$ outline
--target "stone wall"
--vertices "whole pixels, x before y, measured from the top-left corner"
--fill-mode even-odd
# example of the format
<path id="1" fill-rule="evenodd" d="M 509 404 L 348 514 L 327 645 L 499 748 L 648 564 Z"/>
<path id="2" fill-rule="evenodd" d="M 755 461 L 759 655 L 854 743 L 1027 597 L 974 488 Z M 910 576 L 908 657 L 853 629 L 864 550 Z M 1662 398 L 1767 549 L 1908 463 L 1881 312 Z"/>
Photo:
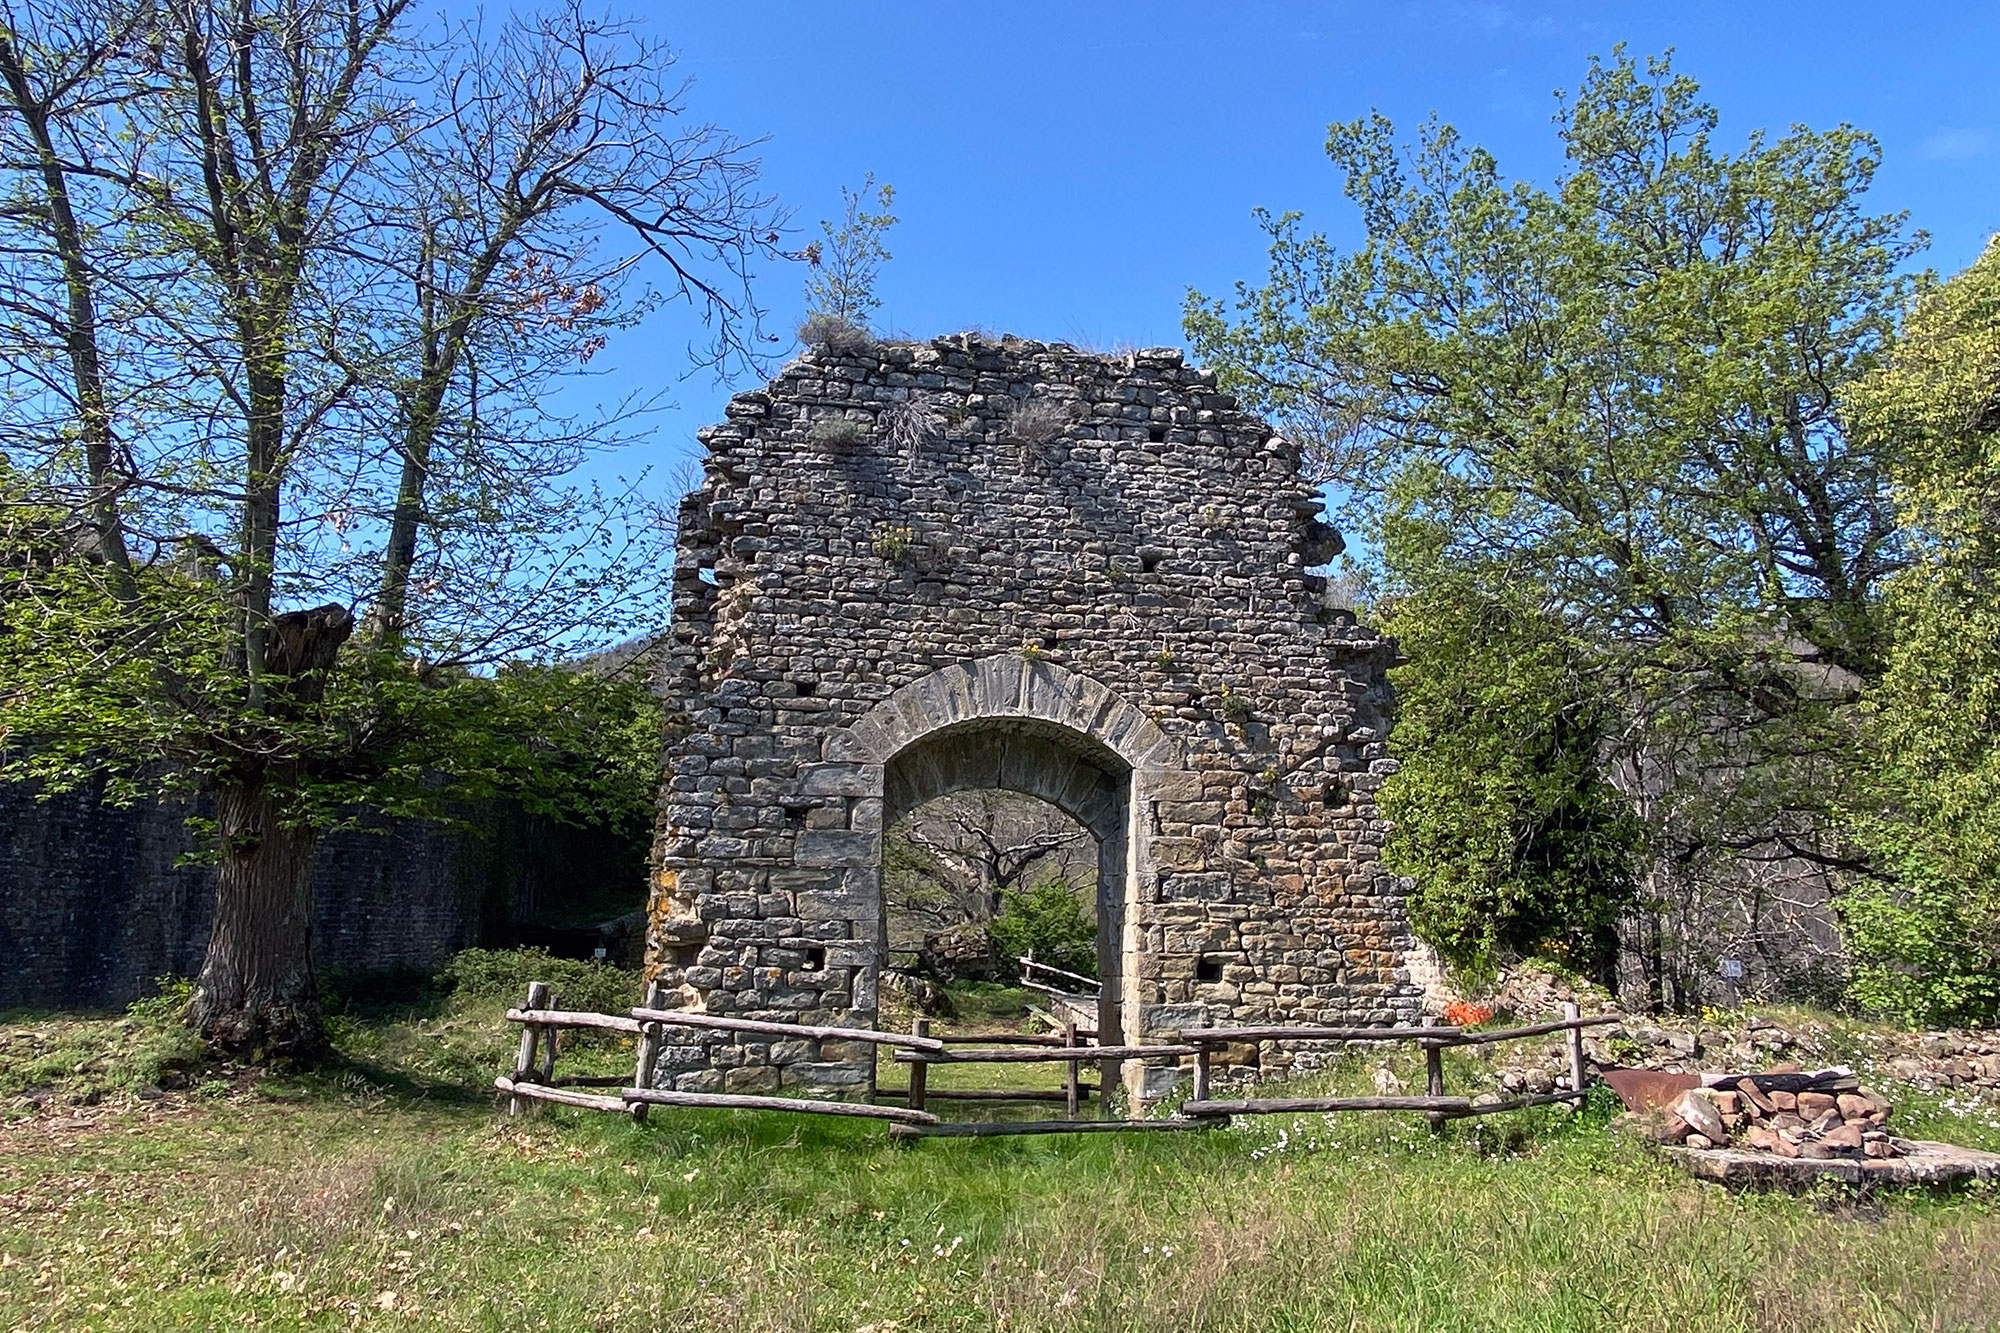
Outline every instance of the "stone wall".
<path id="1" fill-rule="evenodd" d="M 684 1006 L 797 1021 L 873 1022 L 882 957 L 881 830 L 922 801 L 979 785 L 1026 791 L 1051 801 L 1099 835 L 1105 1040 L 1137 1040 L 1205 1019 L 1385 1024 L 1416 1019 L 1420 1001 L 1405 964 L 1412 945 L 1396 880 L 1378 862 L 1384 829 L 1372 797 L 1385 774 L 1391 645 L 1330 604 L 1317 567 L 1339 551 L 1294 448 L 1167 348 L 1106 358 L 1062 345 L 964 336 L 848 353 L 812 350 L 705 430 L 706 481 L 683 505 L 668 692 L 686 703 L 687 734 L 669 749 L 649 911 L 649 972 Z M 661 1062 L 661 1079 L 687 1089 L 864 1084 L 872 1077 L 869 1053 L 837 1045 L 701 1041 L 691 1035 Z M 1173 1071 L 1156 1070 L 1134 1092 L 1161 1092 Z"/>
<path id="2" fill-rule="evenodd" d="M 194 976 L 205 954 L 214 894 L 212 870 L 175 864 L 192 846 L 183 805 L 106 806 L 88 789 L 39 802 L 30 786 L 0 784 L 0 1007 L 115 1007 L 147 993 L 162 975 Z M 527 924 L 568 900 L 597 889 L 607 867 L 601 837 L 497 805 L 468 811 L 468 829 L 408 819 L 382 820 L 375 831 L 336 832 L 321 842 L 314 864 L 314 957 L 324 973 L 434 967 L 462 947 L 546 941 Z M 640 866 L 625 867 L 638 897 Z"/>

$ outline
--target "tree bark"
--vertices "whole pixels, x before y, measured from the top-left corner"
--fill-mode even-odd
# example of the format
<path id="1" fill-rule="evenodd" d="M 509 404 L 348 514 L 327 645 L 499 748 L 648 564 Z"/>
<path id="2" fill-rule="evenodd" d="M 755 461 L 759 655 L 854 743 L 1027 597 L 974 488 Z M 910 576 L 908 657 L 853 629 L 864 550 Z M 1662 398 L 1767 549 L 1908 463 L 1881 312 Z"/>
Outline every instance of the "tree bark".
<path id="1" fill-rule="evenodd" d="M 288 770 L 283 766 L 242 774 L 217 786 L 214 793 L 220 851 L 216 902 L 209 947 L 188 1012 L 189 1022 L 213 1045 L 254 1058 L 311 1058 L 324 1044 L 311 951 L 312 867 L 318 829 L 284 822 L 281 797 Z M 337 602 L 319 607 L 282 613 L 270 623 L 268 666 L 276 685 L 269 701 L 281 717 L 323 698 L 327 673 L 354 627 L 351 613 Z"/>
<path id="2" fill-rule="evenodd" d="M 311 954 L 312 866 L 316 830 L 282 825 L 270 788 L 261 781 L 226 784 L 215 791 L 217 825 L 221 843 L 214 916 L 208 950 L 189 1008 L 189 1021 L 212 1045 L 256 1058 L 299 1058 L 314 1055 L 324 1042 Z"/>

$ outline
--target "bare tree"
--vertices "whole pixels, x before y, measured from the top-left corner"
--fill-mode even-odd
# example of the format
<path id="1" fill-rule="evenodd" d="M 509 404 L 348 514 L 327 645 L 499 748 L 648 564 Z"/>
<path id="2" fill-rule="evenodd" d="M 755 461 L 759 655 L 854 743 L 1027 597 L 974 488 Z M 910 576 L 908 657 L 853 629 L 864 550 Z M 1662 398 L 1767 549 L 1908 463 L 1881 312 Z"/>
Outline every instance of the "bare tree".
<path id="1" fill-rule="evenodd" d="M 939 798 L 910 813 L 891 830 L 885 852 L 885 890 L 893 938 L 900 947 L 915 947 L 924 935 L 962 924 L 989 922 L 1001 912 L 1006 892 L 1050 876 L 1083 886 L 1095 884 L 1097 845 L 1090 832 L 1043 800 L 1005 791 L 973 791 Z"/>
<path id="2" fill-rule="evenodd" d="M 619 330 L 662 301 L 684 300 L 702 313 L 711 337 L 691 359 L 724 367 L 754 359 L 759 333 L 747 272 L 779 239 L 748 145 L 685 116 L 685 89 L 665 48 L 570 6 L 425 46 L 411 28 L 409 0 L 75 0 L 50 8 L 0 0 L 0 228 L 0 380 L 8 399 L 9 505 L 67 514 L 88 552 L 46 577 L 0 587 L 0 736 L 36 738 L 5 755 L 10 773 L 70 784 L 112 768 L 123 785 L 204 786 L 214 797 L 219 902 L 192 1016 L 217 1041 L 274 1051 L 307 1051 L 320 1040 L 309 954 L 310 855 L 320 829 L 355 800 L 418 801 L 429 771 L 487 778 L 525 766 L 522 738 L 478 732 L 453 692 L 493 693 L 534 679 L 507 665 L 554 651 L 583 652 L 663 620 L 669 524 L 636 484 L 600 492 L 567 479 L 588 453 L 635 438 L 632 411 L 563 420 L 544 401 Z"/>

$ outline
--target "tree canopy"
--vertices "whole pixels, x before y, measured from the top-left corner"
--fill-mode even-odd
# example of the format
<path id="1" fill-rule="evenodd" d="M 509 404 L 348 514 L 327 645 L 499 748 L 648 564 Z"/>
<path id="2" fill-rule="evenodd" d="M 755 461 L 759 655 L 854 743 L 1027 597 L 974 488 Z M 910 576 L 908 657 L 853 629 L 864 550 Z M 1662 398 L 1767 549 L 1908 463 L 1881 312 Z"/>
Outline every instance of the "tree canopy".
<path id="1" fill-rule="evenodd" d="M 1883 606 L 1894 636 L 1885 674 L 1866 700 L 1868 780 L 1858 785 L 1852 831 L 1871 854 L 1869 871 L 1843 899 L 1842 909 L 1855 958 L 1857 999 L 1921 1023 L 2000 1023 L 2000 243 L 1991 243 L 1977 262 L 1918 301 L 1888 364 L 1849 391 L 1856 427 L 1895 450 L 1894 491 L 1909 562 L 1884 585 Z"/>
<path id="2" fill-rule="evenodd" d="M 1539 626 L 1534 645 L 1508 638 L 1509 649 L 1573 663 L 1599 730 L 1595 763 L 1646 822 L 1645 893 L 1663 903 L 1674 885 L 1743 855 L 1840 860 L 1823 770 L 1849 745 L 1836 711 L 1881 670 L 1887 648 L 1876 599 L 1903 558 L 1882 447 L 1846 428 L 1840 395 L 1879 364 L 1912 284 L 1902 267 L 1925 241 L 1900 216 L 1869 213 L 1864 197 L 1882 157 L 1874 139 L 1851 127 L 1753 135 L 1735 152 L 1718 144 L 1718 114 L 1664 57 L 1641 63 L 1621 50 L 1592 66 L 1556 117 L 1567 166 L 1549 188 L 1504 177 L 1492 156 L 1433 121 L 1405 148 L 1381 116 L 1332 126 L 1326 148 L 1360 214 L 1364 241 L 1343 252 L 1291 213 L 1261 216 L 1272 240 L 1267 277 L 1226 300 L 1189 293 L 1184 324 L 1198 351 L 1250 402 L 1282 419 L 1369 543 L 1375 589 L 1411 648 L 1404 683 L 1466 675 L 1461 636 L 1415 624 L 1416 614 L 1458 615 L 1440 598 L 1473 580 L 1481 605 L 1514 606 L 1513 583 L 1536 594 L 1509 626 Z M 1389 855 L 1405 871 L 1430 865 L 1460 808 L 1405 799 Z M 1511 752 L 1525 763 L 1504 800 L 1522 813 L 1543 808 L 1538 740 Z M 1471 752 L 1502 741 L 1499 715 L 1470 710 L 1448 724 Z M 1396 752 L 1444 742 L 1442 715 L 1411 729 L 1407 710 Z M 1598 860 L 1600 892 L 1615 899 L 1625 883 L 1614 859 Z M 1573 790 L 1575 819 L 1598 800 L 1588 783 Z M 1554 875 L 1549 892 L 1571 900 L 1578 888 Z"/>

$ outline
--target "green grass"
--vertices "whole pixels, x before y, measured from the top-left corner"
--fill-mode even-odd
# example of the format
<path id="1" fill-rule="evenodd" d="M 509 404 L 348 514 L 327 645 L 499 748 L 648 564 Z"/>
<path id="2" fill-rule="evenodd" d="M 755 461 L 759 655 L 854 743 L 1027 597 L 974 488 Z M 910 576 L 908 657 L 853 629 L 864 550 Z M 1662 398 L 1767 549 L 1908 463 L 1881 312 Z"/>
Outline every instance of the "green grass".
<path id="1" fill-rule="evenodd" d="M 1206 1134 L 889 1143 L 879 1126 L 782 1115 L 655 1110 L 648 1124 L 564 1109 L 508 1120 L 486 1087 L 514 1044 L 490 996 L 450 993 L 342 1017 L 343 1063 L 302 1076 L 196 1075 L 192 1089 L 145 1101 L 112 1089 L 94 1106 L 68 1106 L 75 1084 L 43 1077 L 42 1109 L 30 1113 L 15 1066 L 16 1034 L 59 1027 L 71 1069 L 150 1036 L 156 1017 L 7 1023 L 8 1119 L 0 1122 L 0 1328 L 299 1328 L 855 1330 L 1887 1330 L 2000 1328 L 2000 1193 L 1738 1196 L 1687 1181 L 1638 1144 L 1603 1129 L 1604 1110 L 1523 1112 L 1432 1136 L 1410 1118 L 1307 1116 L 1265 1119 Z M 564 1068 L 629 1065 L 629 1051 L 603 1045 L 563 1055 Z M 1372 1059 L 1313 1079 L 1329 1086 L 1366 1078 Z"/>

